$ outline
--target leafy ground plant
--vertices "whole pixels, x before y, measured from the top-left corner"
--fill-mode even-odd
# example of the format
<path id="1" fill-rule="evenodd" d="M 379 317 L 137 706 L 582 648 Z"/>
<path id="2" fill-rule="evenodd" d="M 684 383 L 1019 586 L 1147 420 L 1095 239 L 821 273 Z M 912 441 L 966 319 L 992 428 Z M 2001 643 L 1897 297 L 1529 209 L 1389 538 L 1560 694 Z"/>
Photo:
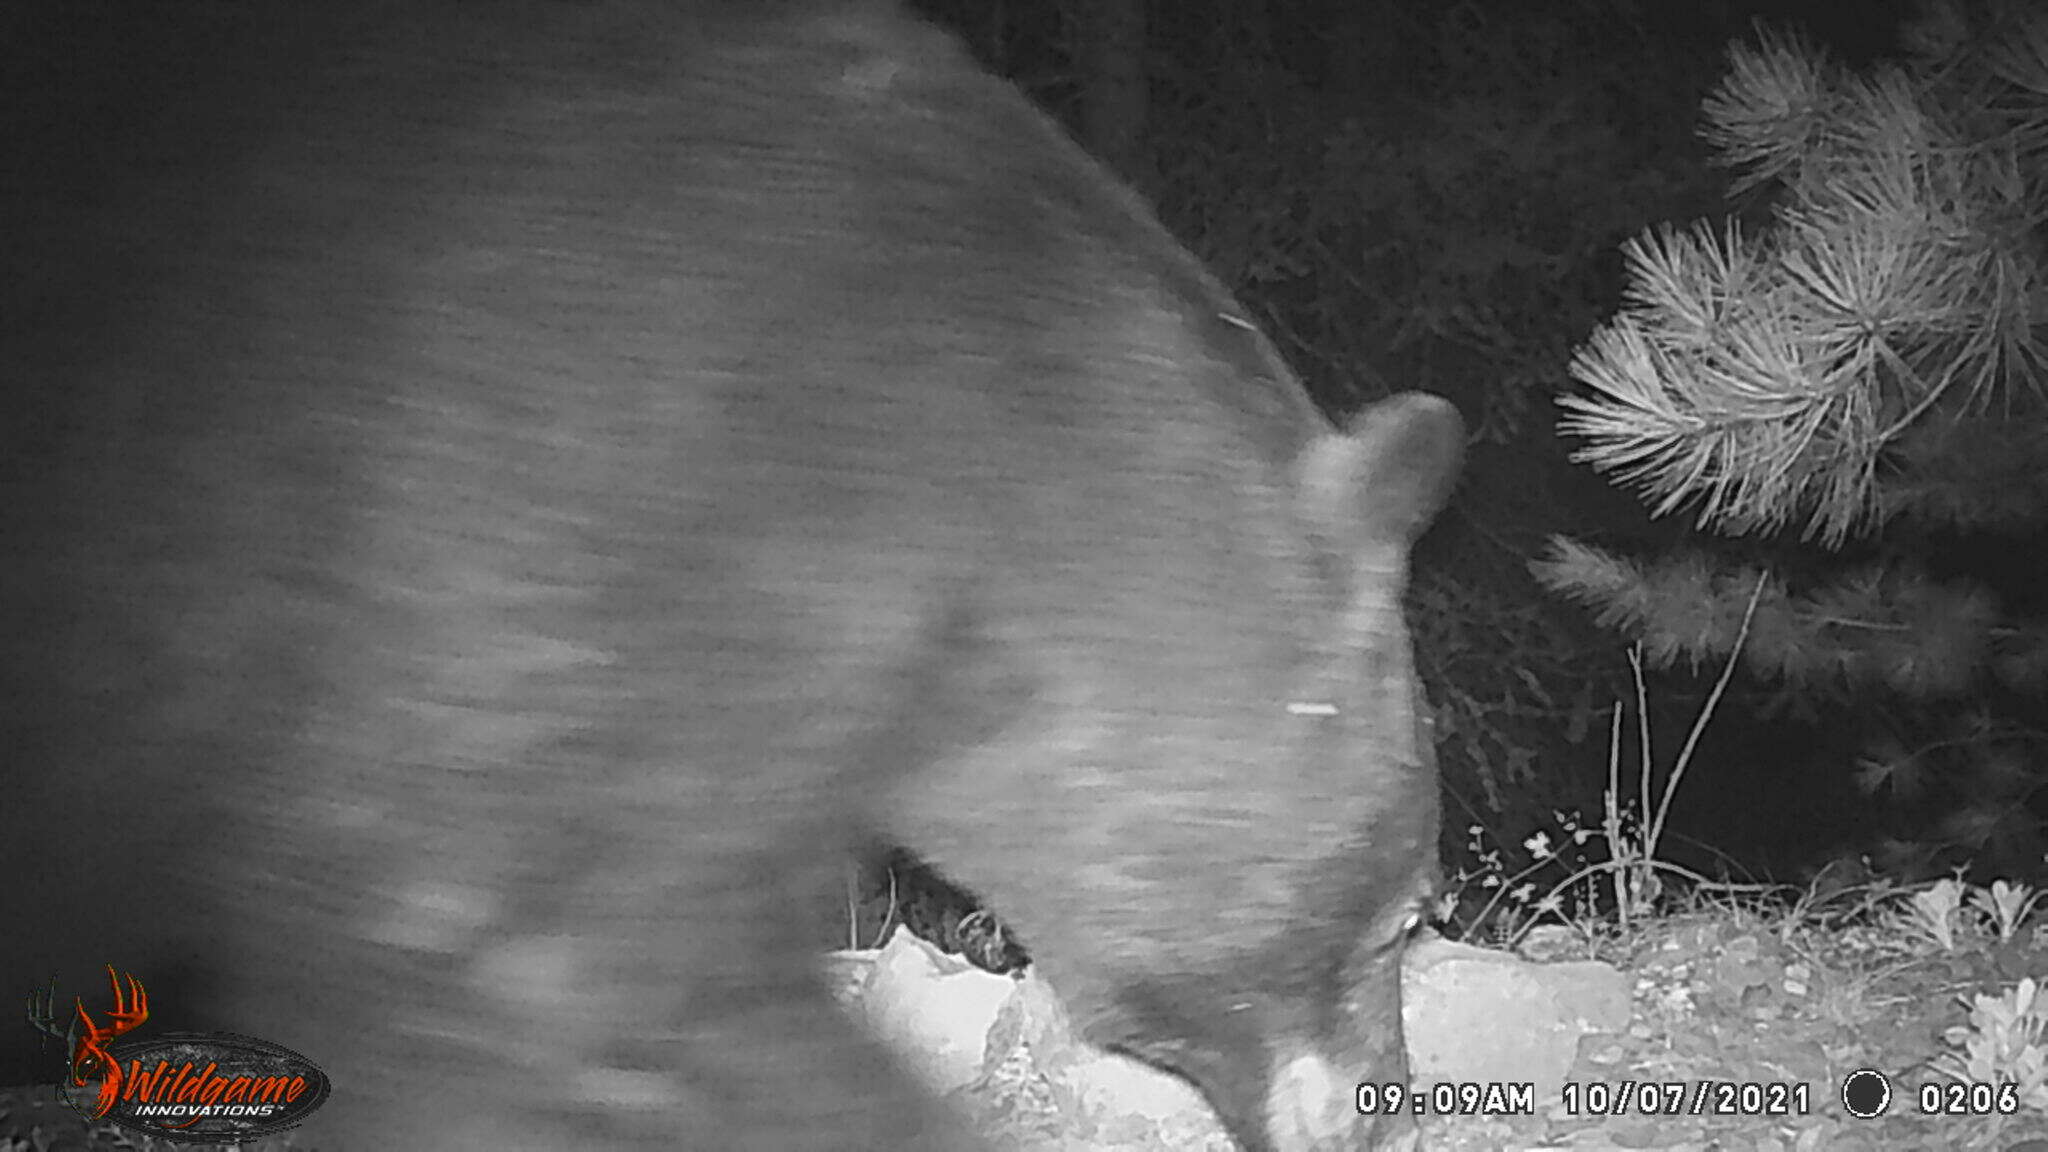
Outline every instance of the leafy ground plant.
<path id="1" fill-rule="evenodd" d="M 2044 1032 L 2048 1032 L 2048 998 L 2041 998 L 2039 985 L 2029 976 L 2001 994 L 1976 994 L 1957 998 L 1970 1007 L 1968 1024 L 1947 1029 L 1944 1039 L 1957 1050 L 1943 1053 L 1931 1064 L 1934 1070 L 1954 1080 L 1960 1091 L 1990 1093 L 1990 1115 L 1995 1118 L 2013 1115 L 2023 1109 L 2048 1112 L 2048 1049 L 2042 1045 Z"/>

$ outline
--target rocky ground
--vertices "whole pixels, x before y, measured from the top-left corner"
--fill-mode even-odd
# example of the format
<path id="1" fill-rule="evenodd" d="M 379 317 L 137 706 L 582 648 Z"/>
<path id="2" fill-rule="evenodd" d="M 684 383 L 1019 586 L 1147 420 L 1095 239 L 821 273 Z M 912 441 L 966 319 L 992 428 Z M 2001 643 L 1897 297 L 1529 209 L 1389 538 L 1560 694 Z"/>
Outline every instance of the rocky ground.
<path id="1" fill-rule="evenodd" d="M 1541 927 L 1498 949 L 1427 939 L 1412 950 L 1407 978 L 1408 1026 L 1418 1093 L 1410 1093 L 1433 1152 L 1661 1150 L 2048 1152 L 2048 994 L 2048 930 L 2036 922 L 2026 888 L 1967 886 L 1951 880 L 1905 887 L 1880 881 L 1732 899 L 1694 898 L 1621 928 L 1609 922 Z M 853 932 L 889 932 L 888 948 L 838 952 L 823 962 L 845 1005 L 892 1040 L 924 1079 L 1000 1145 L 1093 1152 L 1230 1148 L 1198 1098 L 1176 1080 L 1082 1046 L 1069 1030 L 1055 992 L 1033 979 L 1016 944 L 967 899 L 925 891 L 915 879 L 875 908 L 873 891 L 858 896 Z M 191 1150 L 103 1124 L 89 1128 L 43 1087 L 0 1091 L 0 1152 L 83 1152 L 88 1149 Z M 1889 1098 L 1875 1116 L 1852 1115 L 1843 1085 L 1860 1072 L 1856 1091 Z M 314 1152 L 287 1133 L 244 1152 Z"/>

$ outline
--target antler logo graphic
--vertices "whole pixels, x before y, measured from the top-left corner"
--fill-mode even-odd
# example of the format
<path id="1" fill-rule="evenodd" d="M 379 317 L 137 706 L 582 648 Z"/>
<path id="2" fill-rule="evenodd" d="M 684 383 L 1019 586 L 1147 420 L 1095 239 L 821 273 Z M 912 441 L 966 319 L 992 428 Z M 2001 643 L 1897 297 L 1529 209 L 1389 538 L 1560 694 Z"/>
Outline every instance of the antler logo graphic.
<path id="1" fill-rule="evenodd" d="M 79 1109 L 90 1121 L 104 1117 L 118 1099 L 122 1075 L 119 1063 L 106 1048 L 107 1043 L 142 1024 L 148 1017 L 146 991 L 137 979 L 129 974 L 126 996 L 120 977 L 109 964 L 108 969 L 115 1004 L 107 1016 L 110 1022 L 105 1028 L 94 1023 L 79 997 L 75 1002 L 76 1018 L 61 1033 L 56 1029 L 55 980 L 46 993 L 31 992 L 28 1002 L 28 1021 L 39 1030 L 64 1042 L 69 1059 L 70 1083 L 73 1088 L 87 1088 L 96 1074 L 101 1082 L 92 1107 Z"/>

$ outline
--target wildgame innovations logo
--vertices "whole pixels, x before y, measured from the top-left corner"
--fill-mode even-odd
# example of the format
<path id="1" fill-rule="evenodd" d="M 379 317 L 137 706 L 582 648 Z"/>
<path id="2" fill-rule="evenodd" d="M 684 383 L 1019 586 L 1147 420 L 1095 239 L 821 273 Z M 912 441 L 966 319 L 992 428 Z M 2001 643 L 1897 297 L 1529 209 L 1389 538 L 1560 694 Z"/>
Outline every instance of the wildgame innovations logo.
<path id="1" fill-rule="evenodd" d="M 230 1033 L 169 1033 L 151 1038 L 117 1039 L 138 1029 L 148 1018 L 147 990 L 132 974 L 124 978 L 108 966 L 113 1004 L 95 1016 L 78 997 L 70 1014 L 59 1014 L 55 980 L 28 996 L 28 1023 L 63 1046 L 64 1071 L 56 1087 L 57 1099 L 89 1122 L 105 1121 L 158 1138 L 183 1143 L 239 1143 L 259 1139 L 298 1125 L 325 1101 L 332 1087 L 324 1072 L 303 1057 L 279 1045 Z"/>

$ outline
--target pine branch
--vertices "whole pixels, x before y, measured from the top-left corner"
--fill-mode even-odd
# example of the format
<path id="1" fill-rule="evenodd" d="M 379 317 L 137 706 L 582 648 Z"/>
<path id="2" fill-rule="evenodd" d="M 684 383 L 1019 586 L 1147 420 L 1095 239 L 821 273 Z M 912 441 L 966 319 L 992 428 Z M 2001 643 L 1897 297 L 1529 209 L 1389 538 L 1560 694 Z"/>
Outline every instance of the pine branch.
<path id="1" fill-rule="evenodd" d="M 1998 57 L 2008 82 L 1957 112 L 1946 110 L 1955 91 L 1930 87 L 1928 75 L 1892 69 L 1865 81 L 1791 41 L 1765 32 L 1758 46 L 1734 49 L 1730 76 L 1707 103 L 1708 135 L 1741 189 L 1772 183 L 1781 193 L 1772 228 L 1755 238 L 1728 227 L 1659 228 L 1625 246 L 1631 284 L 1625 310 L 1583 346 L 1571 369 L 1590 394 L 1563 397 L 1561 431 L 1585 441 L 1573 456 L 1637 491 L 1657 516 L 1692 506 L 1700 528 L 1735 534 L 1778 532 L 1792 524 L 1834 548 L 1908 510 L 1924 515 L 1956 509 L 1960 501 L 1889 497 L 1883 487 L 1900 476 L 1897 446 L 1927 422 L 1968 412 L 1984 423 L 1995 397 L 2027 396 L 2025 433 L 2042 438 L 2043 346 L 2036 334 L 2044 279 L 2036 233 L 2045 196 L 2038 154 L 2048 134 L 2048 90 L 2024 86 L 2048 74 L 2048 34 L 2036 24 Z M 2039 517 L 2048 500 L 2023 507 L 2006 498 L 1989 506 L 2022 518 Z"/>
<path id="2" fill-rule="evenodd" d="M 1741 657 L 1752 672 L 1797 688 L 1818 688 L 1840 695 L 1879 686 L 1915 699 L 1953 698 L 1979 689 L 1995 679 L 2018 691 L 2038 687 L 2048 663 L 2048 627 L 2001 625 L 1995 598 L 1973 582 L 1932 582 L 1907 561 L 1863 565 L 1841 574 L 1838 582 L 1797 594 L 1776 578 L 1766 579 Z M 1641 644 L 1647 664 L 1660 670 L 1684 662 L 1692 670 L 1732 652 L 1750 590 L 1765 573 L 1754 567 L 1721 565 L 1696 548 L 1645 562 L 1631 561 L 1563 537 L 1554 537 L 1548 554 L 1530 567 L 1543 586 L 1594 611 L 1599 624 Z"/>
<path id="3" fill-rule="evenodd" d="M 1740 661 L 1798 707 L 1822 699 L 1868 741 L 1856 771 L 1866 792 L 1914 805 L 1909 835 L 1938 837 L 1920 855 L 1959 851 L 1986 863 L 2040 858 L 2041 826 L 2020 802 L 2047 780 L 2039 754 L 2048 734 L 2033 714 L 2048 686 L 2048 621 L 2004 619 L 1994 593 L 1969 578 L 1933 579 L 1911 552 L 1935 547 L 1925 528 L 2037 531 L 2048 510 L 2048 349 L 2039 335 L 2048 316 L 2048 18 L 2021 3 L 1929 0 L 1907 35 L 1919 58 L 1863 77 L 1771 31 L 1733 50 L 1728 78 L 1706 103 L 1706 135 L 1737 192 L 1756 191 L 1771 213 L 1765 227 L 1658 227 L 1625 247 L 1630 283 L 1623 309 L 1579 350 L 1571 369 L 1583 390 L 1561 399 L 1560 432 L 1581 440 L 1573 456 L 1636 491 L 1655 516 L 1690 507 L 1700 529 L 1732 534 L 1799 531 L 1831 548 L 1884 529 L 1866 561 L 1799 562 L 1800 578 L 1727 562 L 1695 547 L 1655 559 L 1626 559 L 1562 538 L 1531 569 L 1544 586 L 1591 609 L 1601 625 L 1634 640 L 1651 666 L 1700 665 L 1736 650 L 1744 606 L 1754 606 Z"/>

